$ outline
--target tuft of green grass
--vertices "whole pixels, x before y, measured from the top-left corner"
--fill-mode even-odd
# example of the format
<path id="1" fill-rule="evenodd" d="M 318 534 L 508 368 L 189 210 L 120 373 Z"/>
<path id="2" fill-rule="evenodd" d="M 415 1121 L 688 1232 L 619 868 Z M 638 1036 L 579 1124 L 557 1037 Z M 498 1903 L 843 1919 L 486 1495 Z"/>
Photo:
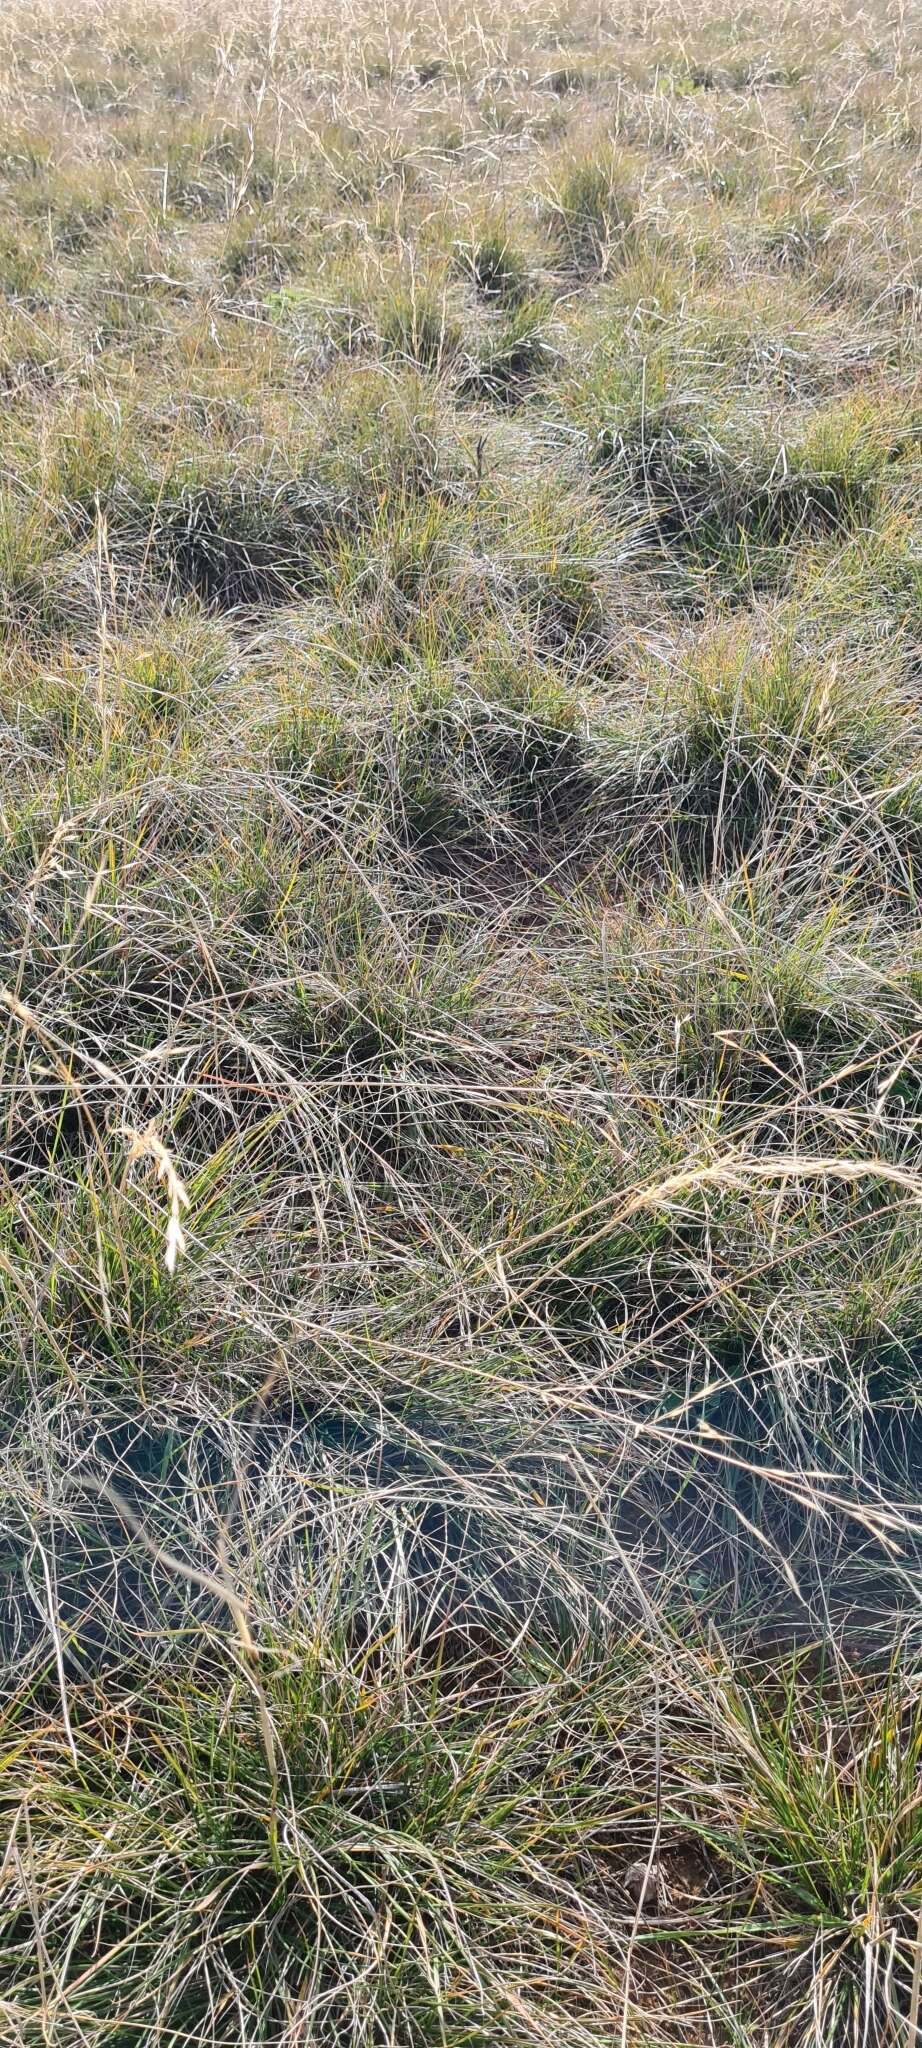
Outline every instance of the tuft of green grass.
<path id="1" fill-rule="evenodd" d="M 222 253 L 223 274 L 230 286 L 235 287 L 257 280 L 262 284 L 279 285 L 303 264 L 303 239 L 292 222 L 264 211 L 250 219 L 245 212 L 238 212 L 225 238 Z"/>
<path id="2" fill-rule="evenodd" d="M 402 363 L 415 365 L 424 370 L 434 371 L 443 368 L 459 351 L 461 339 L 460 327 L 451 312 L 446 296 L 427 286 L 418 287 L 413 282 L 407 289 L 397 288 L 384 298 L 377 312 L 377 322 L 384 351 Z"/>
<path id="3" fill-rule="evenodd" d="M 475 364 L 466 372 L 461 388 L 465 394 L 486 397 L 498 404 L 508 406 L 517 403 L 542 374 L 554 364 L 555 352 L 549 329 L 549 307 L 546 301 L 534 299 L 517 303 L 483 339 Z"/>
<path id="4" fill-rule="evenodd" d="M 920 1738 L 918 1698 L 898 1670 L 867 1681 L 832 1667 L 814 1674 L 796 1663 L 741 1684 L 728 1673 L 715 1673 L 722 1742 L 726 1731 L 735 1762 L 722 1789 L 720 1815 L 703 1819 L 702 1834 L 721 1861 L 729 1919 L 761 1950 L 759 1998 L 780 2043 L 886 2038 L 917 2002 L 915 1957 L 919 1911 L 919 1844 L 913 1791 Z M 821 1972 L 813 1970 L 818 1950 L 824 1959 Z"/>
<path id="5" fill-rule="evenodd" d="M 462 275 L 469 277 L 484 300 L 516 307 L 526 296 L 529 289 L 529 268 L 526 260 L 502 222 L 494 223 L 488 221 L 481 225 L 469 243 L 459 244 L 457 252 L 458 265 Z"/>
<path id="6" fill-rule="evenodd" d="M 629 170 L 618 152 L 611 151 L 589 152 L 563 160 L 545 201 L 544 214 L 549 232 L 562 258 L 579 273 L 605 272 L 624 260 L 633 242 L 637 210 L 637 193 Z"/>
<path id="7" fill-rule="evenodd" d="M 10 230 L 0 231 L 0 292 L 7 299 L 23 303 L 27 307 L 33 308 L 42 300 L 44 283 L 44 265 L 42 253 L 36 239 Z"/>

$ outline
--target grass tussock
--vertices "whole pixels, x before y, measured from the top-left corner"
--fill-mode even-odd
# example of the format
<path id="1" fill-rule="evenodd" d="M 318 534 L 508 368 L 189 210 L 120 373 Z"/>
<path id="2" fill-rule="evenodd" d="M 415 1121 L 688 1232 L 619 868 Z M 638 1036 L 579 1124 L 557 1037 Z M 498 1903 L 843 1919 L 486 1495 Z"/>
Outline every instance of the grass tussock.
<path id="1" fill-rule="evenodd" d="M 901 10 L 605 13 L 244 7 L 40 5 L 0 23 L 0 1331 L 0 2038 L 31 2048 L 813 2048 L 907 2048 L 922 2035 L 919 1602 L 922 1591 L 922 946 L 919 60 Z"/>
<path id="2" fill-rule="evenodd" d="M 637 205 L 635 189 L 618 155 L 605 148 L 566 158 L 561 165 L 546 202 L 545 215 L 549 233 L 564 260 L 580 274 L 606 271 L 616 262 L 622 261 L 632 241 Z"/>

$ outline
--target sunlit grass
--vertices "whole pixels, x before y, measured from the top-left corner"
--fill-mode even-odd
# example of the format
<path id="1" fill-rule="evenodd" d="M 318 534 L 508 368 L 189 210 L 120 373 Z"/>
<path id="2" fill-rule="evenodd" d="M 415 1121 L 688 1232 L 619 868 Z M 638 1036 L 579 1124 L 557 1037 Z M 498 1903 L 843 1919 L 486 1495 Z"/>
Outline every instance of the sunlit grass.
<path id="1" fill-rule="evenodd" d="M 597 10 L 208 7 L 40 5 L 0 24 L 0 1330 L 0 2039 L 43 2048 L 905 2048 L 922 2033 L 922 1836 L 919 1813 L 922 1277 L 922 822 L 918 55 L 901 11 L 600 14 Z"/>

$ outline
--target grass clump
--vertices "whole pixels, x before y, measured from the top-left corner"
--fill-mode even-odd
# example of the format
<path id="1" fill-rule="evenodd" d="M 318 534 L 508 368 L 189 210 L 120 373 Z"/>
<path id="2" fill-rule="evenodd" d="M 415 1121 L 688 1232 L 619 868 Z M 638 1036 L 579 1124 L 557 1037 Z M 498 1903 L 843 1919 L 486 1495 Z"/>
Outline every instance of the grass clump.
<path id="1" fill-rule="evenodd" d="M 0 495 L 0 609 L 8 635 L 43 638 L 64 620 L 67 608 L 63 593 L 56 589 L 56 573 L 60 568 L 67 537 L 58 519 L 44 505 L 31 503 L 9 488 Z"/>
<path id="2" fill-rule="evenodd" d="M 485 302 L 500 302 L 509 307 L 516 307 L 528 294 L 530 279 L 527 261 L 502 223 L 491 224 L 488 220 L 474 236 L 469 244 L 460 244 L 457 253 L 458 266 L 462 274 L 470 279 Z"/>
<path id="3" fill-rule="evenodd" d="M 222 256 L 224 277 L 232 289 L 256 280 L 269 285 L 279 285 L 303 264 L 303 239 L 294 226 L 284 218 L 261 213 L 252 221 L 242 212 L 235 217 L 224 241 Z"/>
<path id="4" fill-rule="evenodd" d="M 42 253 L 36 240 L 13 231 L 0 229 L 0 291 L 4 298 L 34 308 L 44 296 L 44 265 Z"/>
<path id="5" fill-rule="evenodd" d="M 549 334 L 547 302 L 540 300 L 522 300 L 485 337 L 476 362 L 466 374 L 461 389 L 467 395 L 484 397 L 503 407 L 515 404 L 554 362 L 555 352 Z"/>
<path id="6" fill-rule="evenodd" d="M 726 584 L 752 589 L 781 580 L 795 556 L 796 547 L 867 523 L 884 492 L 892 445 L 878 410 L 864 402 L 848 402 L 793 428 L 789 437 L 776 431 L 743 432 L 735 418 L 696 409 L 678 410 L 666 400 L 648 402 L 645 393 L 642 411 L 617 408 L 611 424 L 599 431 L 598 458 L 618 480 L 643 496 L 657 529 L 669 546 L 680 545 L 693 566 L 712 570 Z"/>
<path id="7" fill-rule="evenodd" d="M 606 271 L 626 257 L 635 232 L 637 197 L 632 179 L 621 157 L 614 151 L 589 152 L 564 161 L 545 204 L 545 218 L 552 239 L 563 260 L 580 274 Z"/>
<path id="8" fill-rule="evenodd" d="M 167 490 L 152 489 L 149 523 L 143 503 L 138 509 L 140 531 L 149 534 L 149 557 L 159 577 L 182 596 L 197 595 L 205 604 L 227 611 L 238 607 L 281 603 L 311 587 L 317 575 L 317 555 L 329 544 L 330 520 L 323 499 L 306 483 L 277 486 L 270 480 L 240 478 L 231 471 L 193 471 L 175 478 Z"/>
<path id="9" fill-rule="evenodd" d="M 447 297 L 428 287 L 416 288 L 415 284 L 405 290 L 398 288 L 385 297 L 377 316 L 382 346 L 385 352 L 402 363 L 414 365 L 424 370 L 437 371 L 450 362 L 460 349 L 461 331 L 450 310 Z"/>
<path id="10" fill-rule="evenodd" d="M 697 871 L 709 865 L 716 870 L 741 855 L 759 865 L 823 846 L 835 861 L 837 840 L 856 802 L 871 809 L 852 870 L 856 880 L 875 846 L 875 800 L 893 777 L 908 797 L 904 774 L 912 755 L 914 725 L 907 702 L 897 689 L 866 696 L 861 674 L 846 667 L 832 672 L 799 651 L 795 638 L 781 638 L 767 654 L 753 647 L 744 633 L 725 628 L 699 638 L 681 688 L 673 693 L 664 722 L 648 724 L 642 771 L 648 789 L 668 798 L 668 825 L 678 857 Z"/>
<path id="11" fill-rule="evenodd" d="M 885 2039 L 894 2013 L 912 2009 L 918 1894 L 918 1847 L 910 1787 L 919 1737 L 917 1700 L 893 1672 L 871 1682 L 827 1671 L 814 1676 L 793 1664 L 774 1681 L 770 1675 L 739 1689 L 731 1679 L 718 1680 L 718 1696 L 736 1754 L 737 1786 L 728 1803 L 745 1813 L 745 1829 L 737 1833 L 724 1812 L 718 1823 L 719 1851 L 742 1924 L 760 1928 L 764 1941 L 761 1994 L 781 2042 L 848 2039 L 863 2028 L 871 2039 Z M 819 1943 L 826 1961 L 819 1986 L 812 1984 L 812 1958 Z"/>

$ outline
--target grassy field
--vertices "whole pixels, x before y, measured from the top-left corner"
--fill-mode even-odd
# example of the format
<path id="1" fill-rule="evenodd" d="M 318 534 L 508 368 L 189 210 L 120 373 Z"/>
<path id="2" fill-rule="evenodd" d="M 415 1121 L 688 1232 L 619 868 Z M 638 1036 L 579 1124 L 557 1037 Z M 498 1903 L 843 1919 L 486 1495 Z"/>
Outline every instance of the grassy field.
<path id="1" fill-rule="evenodd" d="M 0 31 L 0 2041 L 29 2048 L 907 2048 L 922 2031 L 922 15 L 915 3 L 500 1 L 11 2 Z"/>

